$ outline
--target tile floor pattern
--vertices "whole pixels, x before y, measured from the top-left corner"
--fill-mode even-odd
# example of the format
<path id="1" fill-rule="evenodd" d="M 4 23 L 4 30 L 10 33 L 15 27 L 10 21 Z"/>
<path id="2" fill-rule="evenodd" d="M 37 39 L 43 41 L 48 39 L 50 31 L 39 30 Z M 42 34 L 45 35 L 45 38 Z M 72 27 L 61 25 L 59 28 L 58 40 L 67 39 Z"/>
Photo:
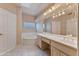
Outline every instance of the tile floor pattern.
<path id="1" fill-rule="evenodd" d="M 27 40 L 28 41 L 24 40 L 24 44 L 20 45 L 19 45 L 14 49 L 10 51 L 3 55 L 4 56 L 48 56 L 48 54 L 44 51 L 39 48 L 33 43 L 30 43 L 33 41 L 30 42 Z"/>

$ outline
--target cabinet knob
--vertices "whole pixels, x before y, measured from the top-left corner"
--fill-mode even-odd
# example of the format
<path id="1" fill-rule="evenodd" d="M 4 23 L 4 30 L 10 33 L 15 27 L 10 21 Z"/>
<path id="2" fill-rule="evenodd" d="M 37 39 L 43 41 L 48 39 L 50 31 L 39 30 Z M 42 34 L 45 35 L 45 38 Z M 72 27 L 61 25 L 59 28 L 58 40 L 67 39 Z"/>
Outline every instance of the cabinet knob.
<path id="1" fill-rule="evenodd" d="M 0 37 L 2 35 L 4 35 L 0 33 Z"/>

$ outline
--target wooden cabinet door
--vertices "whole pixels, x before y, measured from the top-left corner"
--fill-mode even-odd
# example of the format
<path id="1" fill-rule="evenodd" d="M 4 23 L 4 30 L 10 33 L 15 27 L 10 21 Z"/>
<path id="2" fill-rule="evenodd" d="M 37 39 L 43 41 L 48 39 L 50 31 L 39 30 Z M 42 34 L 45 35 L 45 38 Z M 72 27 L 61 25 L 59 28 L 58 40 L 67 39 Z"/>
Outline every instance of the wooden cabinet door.
<path id="1" fill-rule="evenodd" d="M 52 46 L 51 49 L 51 56 L 68 56 L 66 54 L 56 48 Z"/>
<path id="2" fill-rule="evenodd" d="M 41 48 L 41 36 L 38 36 L 36 40 L 36 45 Z"/>
<path id="3" fill-rule="evenodd" d="M 68 56 L 66 54 L 59 50 L 58 51 L 58 56 Z"/>
<path id="4" fill-rule="evenodd" d="M 59 56 L 59 51 L 55 48 L 53 48 L 53 55 L 55 56 Z"/>
<path id="5" fill-rule="evenodd" d="M 60 51 L 60 56 L 67 56 L 65 53 L 61 52 Z"/>
<path id="6" fill-rule="evenodd" d="M 51 56 L 58 56 L 58 51 L 55 47 L 51 46 Z"/>

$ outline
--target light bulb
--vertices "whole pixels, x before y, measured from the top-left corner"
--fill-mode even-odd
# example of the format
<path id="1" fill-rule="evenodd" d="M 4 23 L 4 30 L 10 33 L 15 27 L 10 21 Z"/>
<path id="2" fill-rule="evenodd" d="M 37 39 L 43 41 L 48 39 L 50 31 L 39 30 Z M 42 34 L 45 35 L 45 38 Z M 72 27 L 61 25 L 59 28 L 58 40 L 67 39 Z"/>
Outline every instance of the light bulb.
<path id="1" fill-rule="evenodd" d="M 46 14 L 47 13 L 42 14 L 45 16 Z"/>
<path id="2" fill-rule="evenodd" d="M 58 15 L 61 16 L 60 12 Z"/>
<path id="3" fill-rule="evenodd" d="M 49 13 L 50 12 L 53 10 L 49 9 Z"/>
<path id="4" fill-rule="evenodd" d="M 70 7 L 71 7 L 71 5 L 67 6 Z"/>
<path id="5" fill-rule="evenodd" d="M 56 18 L 58 15 L 55 15 Z"/>
<path id="6" fill-rule="evenodd" d="M 52 7 L 52 10 L 55 10 L 55 7 Z"/>
<path id="7" fill-rule="evenodd" d="M 52 17 L 55 18 L 55 16 Z"/>
<path id="8" fill-rule="evenodd" d="M 65 12 L 62 12 L 62 14 L 65 14 Z"/>

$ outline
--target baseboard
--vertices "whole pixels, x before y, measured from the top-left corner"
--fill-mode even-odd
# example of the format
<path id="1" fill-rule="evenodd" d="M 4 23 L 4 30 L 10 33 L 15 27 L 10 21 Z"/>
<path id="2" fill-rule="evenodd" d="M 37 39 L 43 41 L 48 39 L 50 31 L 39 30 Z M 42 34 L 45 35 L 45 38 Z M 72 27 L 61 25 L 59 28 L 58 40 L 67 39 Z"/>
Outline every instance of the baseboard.
<path id="1" fill-rule="evenodd" d="M 2 56 L 6 53 L 10 51 L 16 47 L 14 47 L 9 49 L 8 49 L 5 51 L 1 53 L 0 52 L 0 56 Z"/>

